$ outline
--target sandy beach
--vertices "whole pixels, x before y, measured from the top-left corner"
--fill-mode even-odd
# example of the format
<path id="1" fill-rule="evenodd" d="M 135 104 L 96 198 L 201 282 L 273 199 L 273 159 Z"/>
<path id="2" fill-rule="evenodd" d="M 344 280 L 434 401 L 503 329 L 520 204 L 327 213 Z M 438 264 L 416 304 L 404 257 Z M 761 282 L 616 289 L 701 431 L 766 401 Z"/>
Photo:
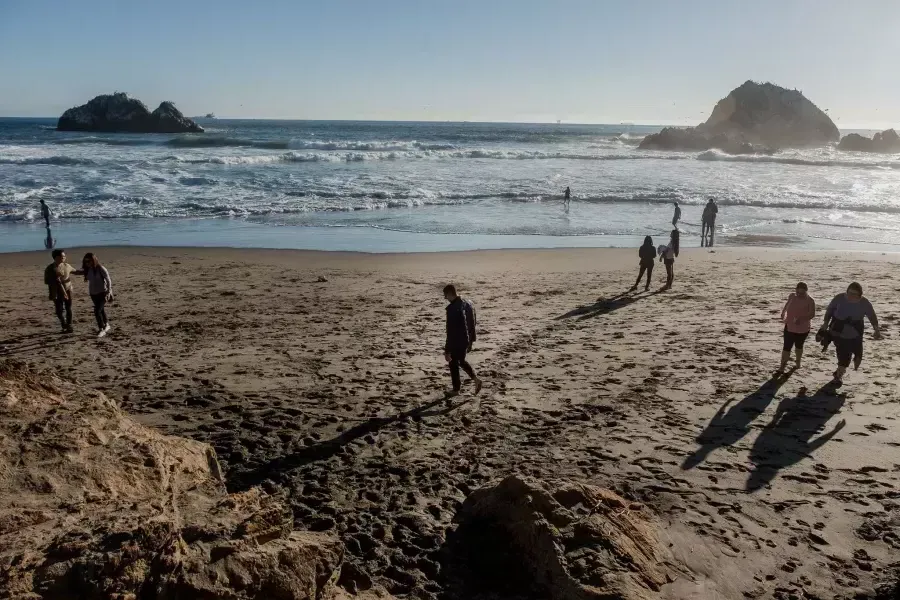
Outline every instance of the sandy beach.
<path id="1" fill-rule="evenodd" d="M 210 443 L 217 451 L 232 491 L 255 485 L 288 495 L 298 529 L 336 532 L 346 545 L 348 561 L 393 595 L 420 598 L 453 593 L 442 575 L 440 551 L 459 505 L 472 490 L 510 474 L 588 482 L 645 504 L 657 515 L 678 576 L 662 589 L 661 599 L 866 598 L 900 557 L 900 394 L 896 359 L 900 255 L 749 249 L 685 250 L 677 261 L 674 289 L 659 293 L 665 270 L 658 264 L 650 292 L 626 293 L 637 273 L 637 249 L 567 249 L 385 255 L 225 249 L 101 248 L 98 255 L 112 275 L 117 301 L 107 309 L 113 329 L 107 338 L 97 341 L 86 284 L 75 279 L 75 335 L 61 335 L 41 276 L 49 253 L 1 254 L 0 358 L 15 358 L 104 392 L 140 422 L 163 431 Z M 816 328 L 830 299 L 857 279 L 879 315 L 886 339 L 876 342 L 866 333 L 865 361 L 837 393 L 824 389 L 836 365 L 832 348 L 825 354 L 810 338 L 803 368 L 782 379 L 773 378 L 781 347 L 780 309 L 799 280 L 806 281 L 819 306 Z M 476 398 L 467 382 L 449 407 L 442 397 L 450 379 L 443 359 L 444 309 L 441 287 L 451 281 L 478 309 L 478 341 L 469 359 L 487 385 Z M 78 265 L 84 250 L 67 249 L 70 264 Z"/>

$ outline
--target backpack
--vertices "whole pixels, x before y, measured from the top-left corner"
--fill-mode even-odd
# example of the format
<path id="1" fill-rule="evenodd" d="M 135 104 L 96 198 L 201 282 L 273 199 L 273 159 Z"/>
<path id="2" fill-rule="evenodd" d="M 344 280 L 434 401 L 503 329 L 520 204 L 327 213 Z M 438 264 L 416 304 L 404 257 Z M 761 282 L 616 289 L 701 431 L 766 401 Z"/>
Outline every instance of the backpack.
<path id="1" fill-rule="evenodd" d="M 468 300 L 464 299 L 462 300 L 469 340 L 470 345 L 476 341 L 476 311 L 473 304 Z"/>

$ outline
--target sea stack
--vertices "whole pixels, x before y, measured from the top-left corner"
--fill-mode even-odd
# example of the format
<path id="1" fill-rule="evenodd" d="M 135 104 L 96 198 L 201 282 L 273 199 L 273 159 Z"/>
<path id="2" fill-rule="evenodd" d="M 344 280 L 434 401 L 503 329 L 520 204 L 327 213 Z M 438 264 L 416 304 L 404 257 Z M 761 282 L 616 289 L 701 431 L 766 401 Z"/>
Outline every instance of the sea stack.
<path id="1" fill-rule="evenodd" d="M 57 131 L 75 131 L 137 133 L 203 133 L 203 128 L 191 119 L 185 117 L 172 102 L 163 102 L 151 113 L 144 103 L 137 99 L 131 98 L 124 93 L 117 92 L 98 96 L 85 104 L 65 111 L 58 121 Z"/>
<path id="2" fill-rule="evenodd" d="M 883 153 L 900 153 L 900 137 L 894 129 L 889 129 L 879 133 L 876 133 L 872 139 L 867 138 L 861 135 L 853 133 L 847 135 L 842 138 L 838 146 L 838 150 Z"/>
<path id="3" fill-rule="evenodd" d="M 646 136 L 638 148 L 657 150 L 682 150 L 693 151 L 717 148 L 730 153 L 741 153 L 778 150 L 782 148 L 823 146 L 840 140 L 839 130 L 829 116 L 797 90 L 791 90 L 773 84 L 747 81 L 718 102 L 707 121 L 695 127 L 683 128 L 664 128 L 661 132 Z"/>

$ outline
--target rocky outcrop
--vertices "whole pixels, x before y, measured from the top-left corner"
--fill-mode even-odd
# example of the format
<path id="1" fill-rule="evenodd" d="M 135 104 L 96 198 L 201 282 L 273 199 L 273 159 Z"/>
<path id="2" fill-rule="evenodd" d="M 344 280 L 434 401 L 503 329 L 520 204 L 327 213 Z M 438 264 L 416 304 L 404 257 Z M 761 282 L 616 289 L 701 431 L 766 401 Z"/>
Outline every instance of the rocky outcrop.
<path id="1" fill-rule="evenodd" d="M 226 492 L 215 454 L 207 444 L 159 434 L 131 420 L 103 395 L 45 375 L 38 376 L 17 363 L 0 362 L 0 588 L 14 598 L 106 598 L 122 600 L 139 598 L 326 599 L 344 596 L 337 586 L 344 550 L 339 540 L 328 534 L 292 531 L 292 515 L 279 500 L 257 489 L 230 495 Z"/>
<path id="2" fill-rule="evenodd" d="M 144 103 L 125 94 L 117 93 L 97 96 L 86 104 L 65 111 L 58 121 L 57 130 L 66 131 L 120 132 L 131 133 L 199 133 L 204 131 L 202 127 L 182 114 L 172 102 L 163 102 L 151 113 Z"/>
<path id="3" fill-rule="evenodd" d="M 458 516 L 459 526 L 450 543 L 452 555 L 464 558 L 464 564 L 456 567 L 475 583 L 468 590 L 461 582 L 460 597 L 467 597 L 479 586 L 500 586 L 498 593 L 565 600 L 650 600 L 670 580 L 663 562 L 669 558 L 657 540 L 652 519 L 640 505 L 632 503 L 607 490 L 576 483 L 544 483 L 511 475 L 495 486 L 473 492 L 464 503 Z"/>
<path id="4" fill-rule="evenodd" d="M 797 90 L 789 90 L 773 84 L 747 81 L 717 103 L 707 121 L 693 128 L 667 128 L 659 133 L 646 136 L 638 148 L 660 150 L 705 150 L 717 148 L 727 152 L 744 153 L 755 148 L 774 149 L 791 147 L 820 146 L 839 140 L 840 135 L 836 126 L 827 114 L 810 101 Z"/>
<path id="5" fill-rule="evenodd" d="M 884 153 L 900 153 L 900 137 L 894 129 L 890 129 L 875 134 L 872 139 L 867 138 L 861 135 L 853 133 L 847 135 L 842 138 L 838 146 L 838 150 Z"/>

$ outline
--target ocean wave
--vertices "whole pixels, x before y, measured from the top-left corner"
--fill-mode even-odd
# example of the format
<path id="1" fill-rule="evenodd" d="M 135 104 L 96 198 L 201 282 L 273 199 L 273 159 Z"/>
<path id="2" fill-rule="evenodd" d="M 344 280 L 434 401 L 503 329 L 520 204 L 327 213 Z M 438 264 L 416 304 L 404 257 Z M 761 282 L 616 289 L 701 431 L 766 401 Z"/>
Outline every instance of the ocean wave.
<path id="1" fill-rule="evenodd" d="M 8 158 L 0 157 L 0 164 L 25 165 L 48 165 L 65 166 L 88 165 L 97 165 L 96 161 L 86 158 L 73 157 L 61 155 L 53 155 L 55 156 L 37 157 L 18 157 Z"/>
<path id="2" fill-rule="evenodd" d="M 216 185 L 218 181 L 212 178 L 205 177 L 199 176 L 184 176 L 180 177 L 178 181 L 183 185 L 190 186 Z"/>
<path id="3" fill-rule="evenodd" d="M 713 150 L 708 150 L 695 157 L 699 160 L 711 161 L 781 164 L 800 166 L 827 167 L 842 167 L 866 169 L 900 169 L 900 161 L 878 161 L 870 162 L 824 159 L 806 159 L 797 157 L 762 155 L 731 155 Z"/>

